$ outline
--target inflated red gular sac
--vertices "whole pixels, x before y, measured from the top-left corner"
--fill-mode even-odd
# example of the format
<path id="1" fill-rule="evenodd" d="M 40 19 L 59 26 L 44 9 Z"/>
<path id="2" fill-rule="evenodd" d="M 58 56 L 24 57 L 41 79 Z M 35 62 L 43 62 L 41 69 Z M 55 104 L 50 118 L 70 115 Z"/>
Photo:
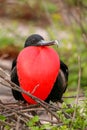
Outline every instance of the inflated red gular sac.
<path id="1" fill-rule="evenodd" d="M 29 36 L 26 41 L 24 47 L 24 48 L 19 54 L 16 60 L 14 60 L 12 66 L 11 81 L 12 81 L 28 92 L 29 92 L 33 95 L 47 102 L 49 102 L 52 98 L 54 101 L 55 97 L 56 96 L 56 101 L 57 100 L 61 100 L 62 95 L 63 93 L 61 94 L 61 98 L 59 93 L 59 95 L 55 96 L 55 90 L 58 90 L 58 84 L 55 88 L 56 79 L 58 79 L 59 72 L 60 68 L 60 60 L 58 54 L 53 48 L 49 47 L 50 45 L 54 45 L 59 43 L 56 40 L 47 42 L 45 41 L 44 40 L 41 36 L 37 34 L 32 34 L 34 35 Z M 25 94 L 19 92 L 12 89 L 13 96 L 18 100 L 23 100 L 31 104 L 37 103 L 35 101 L 30 98 L 30 97 Z M 51 96 L 51 99 L 50 98 Z"/>
<path id="2" fill-rule="evenodd" d="M 57 54 L 53 49 L 46 46 L 42 47 L 43 46 L 39 47 L 31 46 L 26 48 L 21 51 L 17 59 L 17 72 L 19 80 L 20 86 L 25 90 L 28 92 L 28 91 L 35 96 L 43 100 L 45 100 L 49 94 L 52 89 L 53 86 L 59 71 L 60 63 L 59 58 Z M 30 103 L 34 103 L 34 101 L 26 95 L 24 94 L 22 94 L 25 100 Z"/>

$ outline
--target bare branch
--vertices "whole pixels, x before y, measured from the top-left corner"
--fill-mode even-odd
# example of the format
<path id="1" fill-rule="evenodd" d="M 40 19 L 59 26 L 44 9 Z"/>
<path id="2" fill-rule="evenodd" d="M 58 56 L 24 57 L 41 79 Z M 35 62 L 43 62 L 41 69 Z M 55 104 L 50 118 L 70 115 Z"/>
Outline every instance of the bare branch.
<path id="1" fill-rule="evenodd" d="M 70 128 L 72 128 L 72 124 L 76 116 L 76 114 L 78 102 L 79 97 L 80 87 L 81 75 L 81 60 L 79 55 L 78 58 L 78 64 L 79 68 L 78 77 L 78 81 L 77 94 L 75 102 L 75 107 L 72 119 L 72 122 Z"/>

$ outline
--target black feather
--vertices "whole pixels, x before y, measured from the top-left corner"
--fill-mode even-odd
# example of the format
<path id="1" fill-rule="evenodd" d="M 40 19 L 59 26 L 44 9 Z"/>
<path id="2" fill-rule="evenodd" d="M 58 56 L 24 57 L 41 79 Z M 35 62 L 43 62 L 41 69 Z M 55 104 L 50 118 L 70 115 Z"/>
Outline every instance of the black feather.
<path id="1" fill-rule="evenodd" d="M 12 66 L 11 71 L 12 69 L 11 74 L 11 81 L 15 83 L 16 85 L 20 86 L 19 83 L 17 74 L 16 63 L 16 59 L 15 59 L 12 64 Z M 12 89 L 12 93 L 14 97 L 16 100 L 20 100 L 25 101 L 25 100 L 20 92 L 16 91 L 17 90 Z"/>
<path id="2" fill-rule="evenodd" d="M 62 102 L 62 98 L 63 94 L 66 90 L 68 83 L 68 68 L 61 60 L 60 63 L 60 68 L 59 73 L 55 82 L 52 90 L 51 91 L 51 92 L 45 101 L 49 103 L 49 101 L 58 102 L 56 101 Z"/>

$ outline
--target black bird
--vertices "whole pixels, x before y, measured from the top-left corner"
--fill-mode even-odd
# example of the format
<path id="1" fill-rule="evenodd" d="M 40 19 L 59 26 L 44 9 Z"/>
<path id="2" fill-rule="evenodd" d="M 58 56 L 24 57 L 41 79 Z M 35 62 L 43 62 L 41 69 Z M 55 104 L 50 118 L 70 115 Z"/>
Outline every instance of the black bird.
<path id="1" fill-rule="evenodd" d="M 63 94 L 66 90 L 68 83 L 68 69 L 67 65 L 65 65 L 60 59 L 60 70 L 54 85 L 49 95 L 45 101 L 49 103 L 49 101 L 58 102 L 56 101 L 62 102 L 62 98 Z M 45 45 L 43 46 L 47 45 L 51 45 L 55 44 L 54 41 L 46 42 L 45 43 L 43 37 L 41 37 L 41 36 L 37 34 L 32 34 L 34 35 L 29 36 L 25 42 L 24 48 L 27 47 L 32 46 L 36 46 L 43 45 L 41 46 Z M 17 57 L 13 62 L 12 64 L 11 73 L 11 81 L 18 85 L 19 86 L 20 86 L 19 83 L 17 73 L 16 65 L 16 61 Z M 26 102 L 21 93 L 13 89 L 12 88 L 12 93 L 15 99 L 17 100 L 21 100 L 25 102 Z"/>

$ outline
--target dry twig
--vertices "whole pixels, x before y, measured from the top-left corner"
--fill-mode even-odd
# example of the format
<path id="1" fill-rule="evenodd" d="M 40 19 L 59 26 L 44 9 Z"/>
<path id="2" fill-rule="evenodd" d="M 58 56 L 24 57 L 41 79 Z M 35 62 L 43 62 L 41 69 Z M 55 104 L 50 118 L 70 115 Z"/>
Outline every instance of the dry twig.
<path id="1" fill-rule="evenodd" d="M 78 65 L 79 69 L 78 76 L 78 83 L 77 90 L 77 94 L 75 102 L 75 107 L 72 119 L 72 122 L 70 128 L 72 128 L 72 124 L 75 119 L 77 108 L 79 96 L 80 86 L 81 74 L 81 60 L 79 55 L 78 58 Z"/>

